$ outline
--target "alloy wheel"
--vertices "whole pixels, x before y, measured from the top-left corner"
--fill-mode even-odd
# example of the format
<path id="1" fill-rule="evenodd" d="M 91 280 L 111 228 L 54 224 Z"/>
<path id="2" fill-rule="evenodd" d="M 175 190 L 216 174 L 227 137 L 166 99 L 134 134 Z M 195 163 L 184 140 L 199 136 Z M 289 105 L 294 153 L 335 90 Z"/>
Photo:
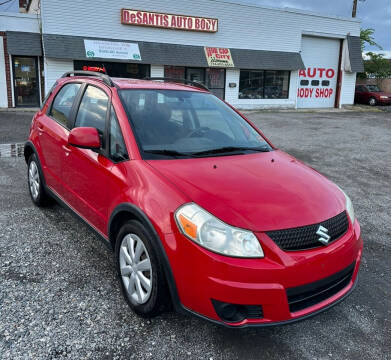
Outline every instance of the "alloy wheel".
<path id="1" fill-rule="evenodd" d="M 29 167 L 29 185 L 31 194 L 34 200 L 38 199 L 40 188 L 40 184 L 39 173 L 37 165 L 35 161 L 31 161 Z"/>
<path id="2" fill-rule="evenodd" d="M 152 268 L 149 254 L 142 240 L 135 234 L 126 234 L 122 240 L 120 249 L 119 260 L 121 278 L 130 300 L 135 304 L 143 304 L 147 302 L 150 297 L 152 288 Z"/>

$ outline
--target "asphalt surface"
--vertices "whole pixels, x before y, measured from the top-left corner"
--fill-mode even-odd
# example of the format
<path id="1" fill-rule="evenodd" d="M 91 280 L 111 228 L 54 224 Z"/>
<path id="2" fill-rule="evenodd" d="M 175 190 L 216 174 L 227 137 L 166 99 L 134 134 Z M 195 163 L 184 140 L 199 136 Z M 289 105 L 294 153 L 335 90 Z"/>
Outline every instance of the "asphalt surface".
<path id="1" fill-rule="evenodd" d="M 345 301 L 317 316 L 295 324 L 271 328 L 240 330 L 225 329 L 196 318 L 168 313 L 151 320 L 140 319 L 130 311 L 122 298 L 114 271 L 112 254 L 87 227 L 58 205 L 43 209 L 34 208 L 29 198 L 26 180 L 26 166 L 22 158 L 0 156 L 0 359 L 127 359 L 131 358 L 264 359 L 391 359 L 391 211 L 391 116 L 388 112 L 370 113 L 252 113 L 248 115 L 264 132 L 274 144 L 312 166 L 336 182 L 351 196 L 357 216 L 361 223 L 364 242 L 364 254 L 357 288 Z M 25 141 L 31 114 L 0 113 L 0 143 Z"/>

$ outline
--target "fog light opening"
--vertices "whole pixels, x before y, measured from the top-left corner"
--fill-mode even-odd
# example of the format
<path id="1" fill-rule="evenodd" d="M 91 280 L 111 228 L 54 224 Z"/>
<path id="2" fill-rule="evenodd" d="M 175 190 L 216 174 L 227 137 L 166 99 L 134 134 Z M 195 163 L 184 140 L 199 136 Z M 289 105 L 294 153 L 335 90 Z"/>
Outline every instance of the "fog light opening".
<path id="1" fill-rule="evenodd" d="M 214 307 L 217 314 L 223 321 L 232 323 L 237 322 L 239 322 L 245 319 L 245 313 L 243 313 L 241 308 L 240 305 L 238 305 L 227 303 L 222 302 L 212 299 L 212 303 Z"/>

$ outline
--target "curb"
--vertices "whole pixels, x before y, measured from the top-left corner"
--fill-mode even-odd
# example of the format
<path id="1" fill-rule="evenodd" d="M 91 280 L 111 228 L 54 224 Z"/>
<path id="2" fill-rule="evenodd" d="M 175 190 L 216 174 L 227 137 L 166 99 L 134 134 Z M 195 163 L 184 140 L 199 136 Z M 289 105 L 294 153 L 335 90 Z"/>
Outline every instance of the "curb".
<path id="1" fill-rule="evenodd" d="M 40 109 L 38 108 L 0 108 L 0 113 L 5 112 L 13 113 L 24 112 L 30 112 L 34 113 L 38 111 Z"/>

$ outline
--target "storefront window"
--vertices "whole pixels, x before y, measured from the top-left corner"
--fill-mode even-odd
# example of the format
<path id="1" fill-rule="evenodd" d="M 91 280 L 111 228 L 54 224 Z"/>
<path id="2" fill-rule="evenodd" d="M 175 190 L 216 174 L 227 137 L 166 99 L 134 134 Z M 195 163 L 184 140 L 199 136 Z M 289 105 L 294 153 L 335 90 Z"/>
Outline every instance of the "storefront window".
<path id="1" fill-rule="evenodd" d="M 164 76 L 168 78 L 180 79 L 184 79 L 185 77 L 185 67 L 173 66 L 165 66 L 164 69 Z"/>
<path id="2" fill-rule="evenodd" d="M 39 98 L 38 75 L 38 67 L 37 58 L 33 57 L 18 57 L 12 57 L 14 79 L 15 89 L 14 87 L 15 101 L 15 106 L 26 106 L 28 107 L 33 106 L 39 106 Z"/>
<path id="3" fill-rule="evenodd" d="M 241 70 L 240 74 L 239 95 L 239 99 L 285 99 L 289 97 L 289 81 L 290 71 L 258 70 Z"/>
<path id="4" fill-rule="evenodd" d="M 210 91 L 218 97 L 224 99 L 225 76 L 225 69 L 209 68 L 207 69 L 206 70 L 206 85 L 210 90 Z"/>
<path id="5" fill-rule="evenodd" d="M 195 68 L 175 66 L 164 66 L 164 76 L 168 78 L 179 79 L 186 79 L 192 81 L 197 81 L 205 84 L 210 90 L 214 94 L 219 98 L 224 99 L 225 89 L 225 69 L 211 68 Z"/>
<path id="6" fill-rule="evenodd" d="M 150 75 L 150 65 L 145 64 L 131 63 L 106 62 L 94 61 L 83 61 L 76 60 L 74 63 L 74 70 L 89 70 L 105 72 L 110 76 L 114 77 L 127 78 L 131 78 L 142 79 Z"/>

